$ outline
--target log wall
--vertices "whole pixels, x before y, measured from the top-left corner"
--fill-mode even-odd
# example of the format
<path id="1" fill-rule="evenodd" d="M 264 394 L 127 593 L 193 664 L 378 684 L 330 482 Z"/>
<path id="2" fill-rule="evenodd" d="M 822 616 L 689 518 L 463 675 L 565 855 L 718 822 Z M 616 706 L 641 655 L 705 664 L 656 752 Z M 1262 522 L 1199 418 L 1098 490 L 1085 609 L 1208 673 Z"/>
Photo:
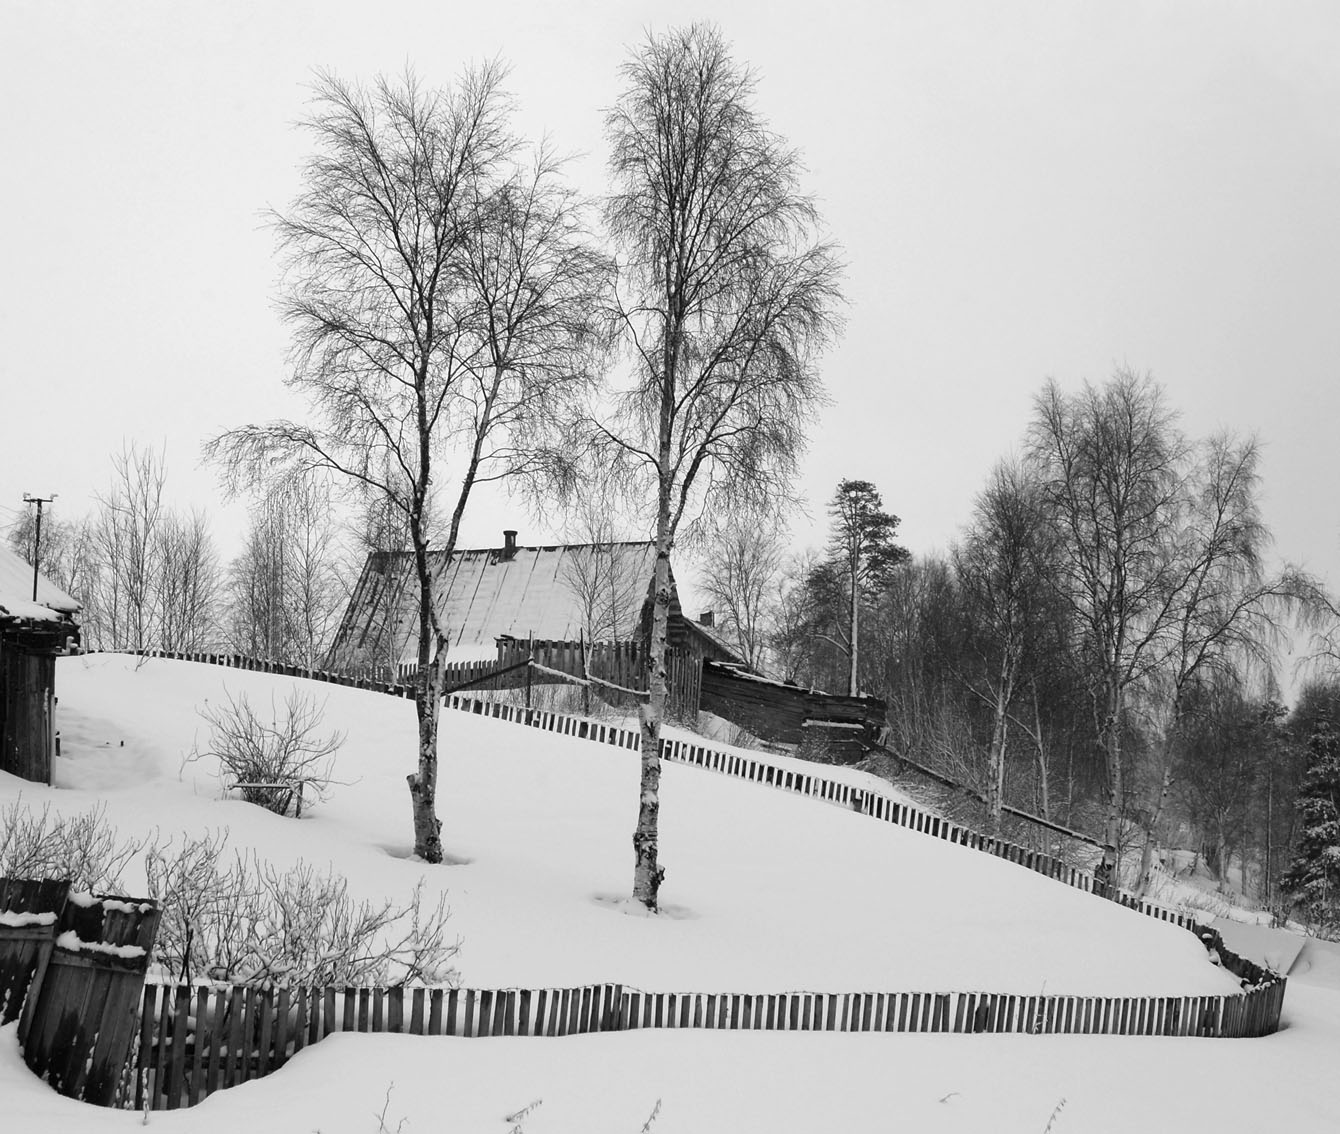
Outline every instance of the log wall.
<path id="1" fill-rule="evenodd" d="M 55 740 L 54 703 L 55 656 L 23 650 L 12 641 L 0 636 L 0 769 L 32 782 L 50 785 Z"/>

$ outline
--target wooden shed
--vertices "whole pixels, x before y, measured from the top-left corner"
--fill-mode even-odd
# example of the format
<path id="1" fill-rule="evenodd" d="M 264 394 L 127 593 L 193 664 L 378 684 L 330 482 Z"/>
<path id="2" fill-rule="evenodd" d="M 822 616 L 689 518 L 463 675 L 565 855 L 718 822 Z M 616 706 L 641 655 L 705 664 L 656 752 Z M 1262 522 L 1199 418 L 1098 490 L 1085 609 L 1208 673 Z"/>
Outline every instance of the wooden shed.
<path id="1" fill-rule="evenodd" d="M 742 726 L 762 740 L 779 745 L 799 748 L 807 744 L 820 745 L 836 763 L 855 763 L 880 742 L 887 715 L 887 703 L 875 698 L 834 695 L 788 683 L 764 678 L 738 665 L 707 659 L 702 668 L 700 708 Z"/>
<path id="2" fill-rule="evenodd" d="M 80 604 L 39 575 L 34 599 L 34 568 L 6 547 L 0 547 L 0 770 L 34 782 L 50 784 L 55 746 L 55 658 L 77 647 L 80 632 L 75 618 Z"/>

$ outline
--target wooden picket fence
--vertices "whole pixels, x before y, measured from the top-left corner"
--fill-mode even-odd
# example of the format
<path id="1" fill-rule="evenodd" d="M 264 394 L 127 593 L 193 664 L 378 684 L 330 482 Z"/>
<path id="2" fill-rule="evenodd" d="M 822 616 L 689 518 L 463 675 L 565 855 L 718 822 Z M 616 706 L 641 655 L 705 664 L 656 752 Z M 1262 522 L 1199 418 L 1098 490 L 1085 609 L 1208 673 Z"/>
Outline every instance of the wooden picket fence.
<path id="1" fill-rule="evenodd" d="M 973 993 L 872 992 L 694 993 L 648 992 L 612 984 L 556 989 L 257 988 L 146 984 L 136 1057 L 121 1104 L 143 1111 L 193 1106 L 212 1092 L 272 1074 L 306 1047 L 338 1031 L 461 1037 L 552 1037 L 656 1028 L 827 1032 L 996 1033 L 1227 1037 L 1262 1036 L 1276 1030 L 1285 986 L 1282 980 L 1234 995 L 1186 997 L 1091 997 Z"/>
<path id="2" fill-rule="evenodd" d="M 302 1049 L 337 1031 L 468 1037 L 529 1035 L 560 1036 L 619 1030 L 622 989 L 614 985 L 535 990 L 502 990 L 342 987 L 276 989 L 230 985 L 147 984 L 143 995 L 132 1087 L 122 1101 L 136 1109 L 171 1109 L 193 1105 L 214 1091 L 272 1074 Z"/>

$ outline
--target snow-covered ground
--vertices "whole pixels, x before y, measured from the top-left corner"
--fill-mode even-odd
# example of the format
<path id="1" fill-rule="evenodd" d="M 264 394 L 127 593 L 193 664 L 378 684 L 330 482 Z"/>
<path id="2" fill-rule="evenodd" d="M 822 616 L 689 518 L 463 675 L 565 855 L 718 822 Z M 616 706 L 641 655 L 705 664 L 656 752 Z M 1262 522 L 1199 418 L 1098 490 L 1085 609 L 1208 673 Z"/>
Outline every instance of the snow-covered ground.
<path id="1" fill-rule="evenodd" d="M 284 864 L 299 857 L 343 871 L 357 895 L 406 897 L 420 876 L 449 895 L 465 985 L 536 987 L 607 980 L 659 991 L 958 990 L 1139 995 L 1219 993 L 1235 987 L 1191 936 L 996 859 L 820 803 L 685 766 L 665 767 L 662 798 L 663 916 L 639 917 L 626 905 L 637 779 L 636 754 L 461 713 L 444 714 L 440 806 L 450 865 L 432 868 L 411 859 L 406 776 L 413 764 L 413 708 L 408 702 L 339 687 L 308 685 L 326 703 L 327 725 L 347 731 L 330 797 L 299 822 L 221 797 L 214 768 L 182 760 L 203 728 L 194 707 L 229 693 L 280 702 L 294 681 L 188 663 L 97 656 L 62 660 L 57 673 L 63 750 L 51 791 L 0 776 L 0 806 L 20 792 L 30 804 L 80 812 L 99 800 L 124 834 L 229 828 L 233 842 Z M 1290 983 L 1282 1033 L 1263 1040 L 1152 1039 L 1145 1037 L 927 1036 L 648 1031 L 561 1039 L 460 1039 L 341 1035 L 322 1041 L 271 1078 L 217 1094 L 189 1112 L 151 1114 L 149 1125 L 181 1131 L 378 1131 L 389 1086 L 384 1128 L 425 1131 L 638 1132 L 661 1099 L 652 1131 L 1042 1130 L 1062 1100 L 1052 1131 L 1340 1129 L 1340 979 L 1322 962 Z M 0 1111 L 15 1130 L 107 1131 L 141 1119 L 63 1101 L 21 1066 L 11 1028 L 0 1032 Z"/>

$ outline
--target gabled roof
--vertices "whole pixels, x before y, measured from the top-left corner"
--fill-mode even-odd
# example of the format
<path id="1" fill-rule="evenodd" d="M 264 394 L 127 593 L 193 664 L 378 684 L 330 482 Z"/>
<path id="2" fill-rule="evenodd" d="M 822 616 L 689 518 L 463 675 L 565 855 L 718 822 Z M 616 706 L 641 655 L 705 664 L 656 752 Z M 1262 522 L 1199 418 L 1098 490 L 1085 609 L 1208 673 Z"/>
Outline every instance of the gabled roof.
<path id="1" fill-rule="evenodd" d="M 636 635 L 643 600 L 653 572 L 656 550 L 651 542 L 624 542 L 620 543 L 517 547 L 511 559 L 498 549 L 465 551 L 453 555 L 449 563 L 441 554 L 432 562 L 439 617 L 453 644 L 469 643 L 490 644 L 499 636 L 567 641 L 576 639 L 584 630 L 586 620 L 577 580 L 594 578 L 611 560 L 626 577 L 634 594 L 618 608 L 605 636 L 622 640 Z"/>
<path id="2" fill-rule="evenodd" d="M 429 551 L 438 619 L 448 638 L 450 653 L 469 647 L 492 649 L 498 636 L 568 641 L 589 632 L 579 579 L 590 578 L 614 564 L 626 581 L 625 593 L 598 636 L 623 640 L 637 636 L 643 602 L 654 569 L 655 549 L 652 542 L 617 542 L 613 543 L 525 546 L 455 551 L 448 560 L 446 553 Z M 330 651 L 330 664 L 338 667 L 355 663 L 368 653 L 410 661 L 417 643 L 416 590 L 411 552 L 370 553 Z"/>
<path id="3" fill-rule="evenodd" d="M 0 544 L 0 622 L 57 622 L 66 620 L 81 608 L 78 602 L 39 574 L 37 582 L 37 600 L 33 600 L 33 567 L 8 547 Z"/>

